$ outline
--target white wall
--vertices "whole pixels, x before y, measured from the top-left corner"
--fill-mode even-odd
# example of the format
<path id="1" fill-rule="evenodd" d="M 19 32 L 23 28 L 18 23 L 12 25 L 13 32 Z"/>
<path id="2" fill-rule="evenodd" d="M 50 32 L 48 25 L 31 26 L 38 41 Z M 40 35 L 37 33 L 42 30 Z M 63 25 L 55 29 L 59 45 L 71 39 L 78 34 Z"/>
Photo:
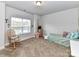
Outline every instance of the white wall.
<path id="1" fill-rule="evenodd" d="M 0 3 L 0 49 L 4 48 L 5 35 L 4 32 L 5 34 L 5 4 L 1 2 Z"/>
<path id="2" fill-rule="evenodd" d="M 38 19 L 38 25 L 42 25 L 42 21 L 41 17 L 43 16 L 39 16 Z"/>
<path id="3" fill-rule="evenodd" d="M 66 10 L 54 13 L 43 16 L 42 17 L 43 27 L 45 31 L 45 32 L 50 33 L 54 33 L 61 34 L 65 31 L 71 32 L 76 31 L 77 31 L 78 27 L 78 8 L 74 8 L 72 9 Z"/>
<path id="4" fill-rule="evenodd" d="M 31 33 L 30 33 L 23 35 L 19 36 L 21 37 L 21 40 L 23 40 L 34 36 L 34 31 L 35 27 L 34 29 L 35 26 L 36 25 L 38 24 L 36 24 L 34 25 L 34 20 L 37 20 L 38 18 L 35 19 L 36 16 L 34 15 L 32 15 L 28 13 L 22 11 L 8 6 L 6 6 L 6 19 L 8 19 L 8 23 L 11 23 L 11 18 L 12 16 L 17 17 L 28 19 L 30 19 L 32 22 L 33 27 L 31 29 Z M 7 24 L 6 22 L 6 33 L 8 28 Z M 7 38 L 7 36 L 5 37 Z M 7 43 L 7 39 L 6 40 Z M 36 22 L 37 23 L 36 21 L 35 24 Z"/>

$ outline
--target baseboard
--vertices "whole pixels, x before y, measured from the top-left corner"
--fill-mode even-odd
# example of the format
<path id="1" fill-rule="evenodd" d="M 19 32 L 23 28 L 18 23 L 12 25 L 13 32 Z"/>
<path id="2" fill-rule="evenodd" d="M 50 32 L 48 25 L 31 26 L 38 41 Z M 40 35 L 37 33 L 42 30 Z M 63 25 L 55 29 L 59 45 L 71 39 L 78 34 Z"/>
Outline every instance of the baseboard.
<path id="1" fill-rule="evenodd" d="M 9 44 L 10 43 L 6 43 L 5 46 L 8 46 Z"/>
<path id="2" fill-rule="evenodd" d="M 29 39 L 36 36 L 33 36 L 35 35 L 27 37 L 26 37 L 19 41 L 23 41 Z M 9 44 L 10 43 L 6 43 L 5 46 L 8 46 Z"/>
<path id="3" fill-rule="evenodd" d="M 22 41 L 29 39 L 35 36 L 28 36 L 30 37 L 26 37 L 21 40 Z"/>

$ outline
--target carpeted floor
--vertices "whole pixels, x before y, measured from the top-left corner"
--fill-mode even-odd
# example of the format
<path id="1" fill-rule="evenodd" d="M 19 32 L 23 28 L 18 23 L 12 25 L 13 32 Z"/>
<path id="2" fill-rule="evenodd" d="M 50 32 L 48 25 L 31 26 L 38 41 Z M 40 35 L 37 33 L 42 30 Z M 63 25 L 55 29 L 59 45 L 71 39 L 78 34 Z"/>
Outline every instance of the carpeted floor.
<path id="1" fill-rule="evenodd" d="M 3 57 L 66 57 L 70 56 L 70 49 L 63 46 L 57 44 L 53 42 L 54 43 L 49 43 L 48 41 L 41 38 L 39 39 L 31 38 L 33 39 L 24 40 L 26 41 L 21 42 L 21 46 L 20 47 L 16 47 L 18 48 L 12 51 L 11 52 L 9 48 L 6 48 L 0 51 L 0 56 Z"/>

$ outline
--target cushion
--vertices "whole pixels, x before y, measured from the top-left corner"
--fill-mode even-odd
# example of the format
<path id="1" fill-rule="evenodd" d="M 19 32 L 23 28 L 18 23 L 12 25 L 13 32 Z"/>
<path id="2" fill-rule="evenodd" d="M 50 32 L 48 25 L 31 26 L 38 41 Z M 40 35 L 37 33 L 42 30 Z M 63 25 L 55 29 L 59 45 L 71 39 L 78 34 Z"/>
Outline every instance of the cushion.
<path id="1" fill-rule="evenodd" d="M 63 32 L 63 37 L 66 37 L 68 34 L 68 32 Z"/>
<path id="2" fill-rule="evenodd" d="M 73 33 L 69 33 L 67 36 L 67 38 L 74 39 L 78 39 L 79 37 L 79 33 L 77 32 L 71 32 Z"/>

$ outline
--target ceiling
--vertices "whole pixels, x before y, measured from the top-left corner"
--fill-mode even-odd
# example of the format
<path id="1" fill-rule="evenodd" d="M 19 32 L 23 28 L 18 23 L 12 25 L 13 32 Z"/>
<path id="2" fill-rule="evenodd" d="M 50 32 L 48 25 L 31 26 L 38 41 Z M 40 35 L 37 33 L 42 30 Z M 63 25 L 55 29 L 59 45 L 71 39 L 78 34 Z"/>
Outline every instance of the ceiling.
<path id="1" fill-rule="evenodd" d="M 22 10 L 26 10 L 24 11 L 28 12 L 32 14 L 45 15 L 47 14 L 56 12 L 61 11 L 67 9 L 78 7 L 79 7 L 79 1 L 42 1 L 42 6 L 40 8 L 36 8 L 38 7 L 34 4 L 34 1 L 6 1 L 6 3 L 8 6 L 16 8 Z"/>

